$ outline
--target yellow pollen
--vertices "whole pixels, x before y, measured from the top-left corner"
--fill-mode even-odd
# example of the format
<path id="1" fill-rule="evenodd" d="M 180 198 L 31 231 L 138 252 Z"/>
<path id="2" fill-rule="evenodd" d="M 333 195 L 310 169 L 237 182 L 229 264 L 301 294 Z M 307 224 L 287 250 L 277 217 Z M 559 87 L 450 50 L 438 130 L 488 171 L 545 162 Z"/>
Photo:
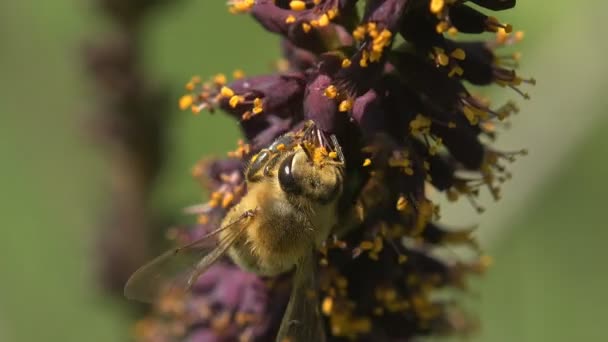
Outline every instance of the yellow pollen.
<path id="1" fill-rule="evenodd" d="M 328 156 L 332 159 L 337 159 L 338 156 L 337 152 L 333 151 L 329 153 Z"/>
<path id="2" fill-rule="evenodd" d="M 371 165 L 372 162 L 371 161 L 369 158 L 366 158 L 363 163 L 363 166 L 366 167 L 370 165 Z"/>
<path id="3" fill-rule="evenodd" d="M 343 68 L 348 68 L 351 64 L 351 63 L 350 59 L 346 58 L 345 57 L 342 61 L 341 66 Z"/>
<path id="4" fill-rule="evenodd" d="M 338 12 L 338 10 L 336 9 L 331 9 L 329 10 L 328 10 L 326 14 L 327 14 L 327 15 L 330 20 L 335 18 L 337 16 Z"/>
<path id="5" fill-rule="evenodd" d="M 346 112 L 350 110 L 352 108 L 353 102 L 353 101 L 348 99 L 346 100 L 341 101 L 338 108 L 340 112 Z"/>
<path id="6" fill-rule="evenodd" d="M 295 16 L 291 15 L 290 15 L 285 19 L 285 23 L 290 24 L 295 22 L 296 20 Z"/>
<path id="7" fill-rule="evenodd" d="M 430 5 L 430 11 L 435 14 L 436 14 L 442 11 L 444 7 L 445 3 L 445 1 L 443 0 L 431 0 Z"/>
<path id="8" fill-rule="evenodd" d="M 222 96 L 227 98 L 231 98 L 233 95 L 234 97 L 234 91 L 228 87 L 227 86 L 223 86 L 220 90 L 221 97 Z"/>
<path id="9" fill-rule="evenodd" d="M 183 95 L 179 100 L 179 107 L 182 111 L 183 110 L 190 108 L 192 105 L 194 100 L 192 95 Z"/>
<path id="10" fill-rule="evenodd" d="M 292 0 L 290 3 L 290 8 L 295 11 L 301 11 L 306 9 L 306 4 L 304 1 L 296 0 Z"/>
<path id="11" fill-rule="evenodd" d="M 333 85 L 330 85 L 325 89 L 324 94 L 325 96 L 331 99 L 335 98 L 338 94 L 337 88 Z"/>
<path id="12" fill-rule="evenodd" d="M 311 29 L 311 25 L 307 23 L 302 23 L 302 28 L 305 33 L 308 33 Z"/>
<path id="13" fill-rule="evenodd" d="M 276 149 L 281 152 L 284 151 L 285 151 L 286 147 L 286 145 L 284 144 L 280 144 L 276 146 Z"/>

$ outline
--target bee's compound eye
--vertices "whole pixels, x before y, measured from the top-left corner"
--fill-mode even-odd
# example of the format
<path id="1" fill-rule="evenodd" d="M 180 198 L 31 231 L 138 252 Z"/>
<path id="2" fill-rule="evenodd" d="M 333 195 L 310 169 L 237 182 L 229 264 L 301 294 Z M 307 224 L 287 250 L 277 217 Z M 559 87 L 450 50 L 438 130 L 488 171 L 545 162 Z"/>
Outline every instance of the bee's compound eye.
<path id="1" fill-rule="evenodd" d="M 300 192 L 300 188 L 294 177 L 292 168 L 293 164 L 294 154 L 292 154 L 284 160 L 283 160 L 279 168 L 279 172 L 278 176 L 279 182 L 281 187 L 285 192 L 294 194 Z"/>

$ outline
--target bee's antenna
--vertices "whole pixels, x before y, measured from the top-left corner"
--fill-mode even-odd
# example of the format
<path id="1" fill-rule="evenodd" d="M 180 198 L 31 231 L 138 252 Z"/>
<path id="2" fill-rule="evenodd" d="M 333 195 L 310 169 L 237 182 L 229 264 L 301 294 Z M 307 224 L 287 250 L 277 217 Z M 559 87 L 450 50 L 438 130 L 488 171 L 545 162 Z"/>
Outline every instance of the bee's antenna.
<path id="1" fill-rule="evenodd" d="M 345 163 L 345 158 L 343 152 L 339 143 L 338 142 L 337 138 L 333 133 L 330 137 L 331 141 L 336 152 L 340 161 L 343 163 Z"/>

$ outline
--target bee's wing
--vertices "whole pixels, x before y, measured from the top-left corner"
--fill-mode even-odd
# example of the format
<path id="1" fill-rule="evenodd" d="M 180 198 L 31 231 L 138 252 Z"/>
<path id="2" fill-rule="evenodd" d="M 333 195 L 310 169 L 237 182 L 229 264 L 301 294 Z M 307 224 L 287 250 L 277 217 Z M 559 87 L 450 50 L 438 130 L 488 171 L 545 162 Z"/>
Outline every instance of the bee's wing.
<path id="1" fill-rule="evenodd" d="M 298 264 L 294 278 L 292 291 L 287 308 L 283 317 L 277 337 L 275 342 L 307 342 L 312 341 L 325 342 L 326 340 L 322 318 L 319 309 L 318 301 L 316 297 L 318 290 L 318 285 L 316 275 L 317 260 L 315 251 L 311 250 Z"/>
<path id="2" fill-rule="evenodd" d="M 140 268 L 130 277 L 125 286 L 124 293 L 127 298 L 144 302 L 152 302 L 161 292 L 166 291 L 181 293 L 187 292 L 199 276 L 203 273 L 226 252 L 229 248 L 243 233 L 250 222 L 254 211 L 248 211 L 233 222 L 187 245 L 167 251 Z M 218 242 L 215 237 L 222 230 L 227 231 Z"/>

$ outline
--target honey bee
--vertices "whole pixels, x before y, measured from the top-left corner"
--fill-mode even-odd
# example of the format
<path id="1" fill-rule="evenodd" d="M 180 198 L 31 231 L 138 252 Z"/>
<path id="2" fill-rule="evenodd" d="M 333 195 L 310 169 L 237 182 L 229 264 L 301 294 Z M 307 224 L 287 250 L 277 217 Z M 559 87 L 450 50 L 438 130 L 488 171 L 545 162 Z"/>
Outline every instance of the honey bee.
<path id="1" fill-rule="evenodd" d="M 265 276 L 273 276 L 296 268 L 290 299 L 277 336 L 277 341 L 324 341 L 325 337 L 317 302 L 310 297 L 318 287 L 316 276 L 317 251 L 328 238 L 337 222 L 337 203 L 343 189 L 344 169 L 344 158 L 335 135 L 329 139 L 310 121 L 298 133 L 288 133 L 278 138 L 267 148 L 252 157 L 245 172 L 245 177 L 248 191 L 238 204 L 230 209 L 219 228 L 198 240 L 167 252 L 142 267 L 133 274 L 125 286 L 125 294 L 127 298 L 148 302 L 154 299 L 158 293 L 169 287 L 173 290 L 188 291 L 200 275 L 222 256 L 227 254 L 240 268 Z"/>

